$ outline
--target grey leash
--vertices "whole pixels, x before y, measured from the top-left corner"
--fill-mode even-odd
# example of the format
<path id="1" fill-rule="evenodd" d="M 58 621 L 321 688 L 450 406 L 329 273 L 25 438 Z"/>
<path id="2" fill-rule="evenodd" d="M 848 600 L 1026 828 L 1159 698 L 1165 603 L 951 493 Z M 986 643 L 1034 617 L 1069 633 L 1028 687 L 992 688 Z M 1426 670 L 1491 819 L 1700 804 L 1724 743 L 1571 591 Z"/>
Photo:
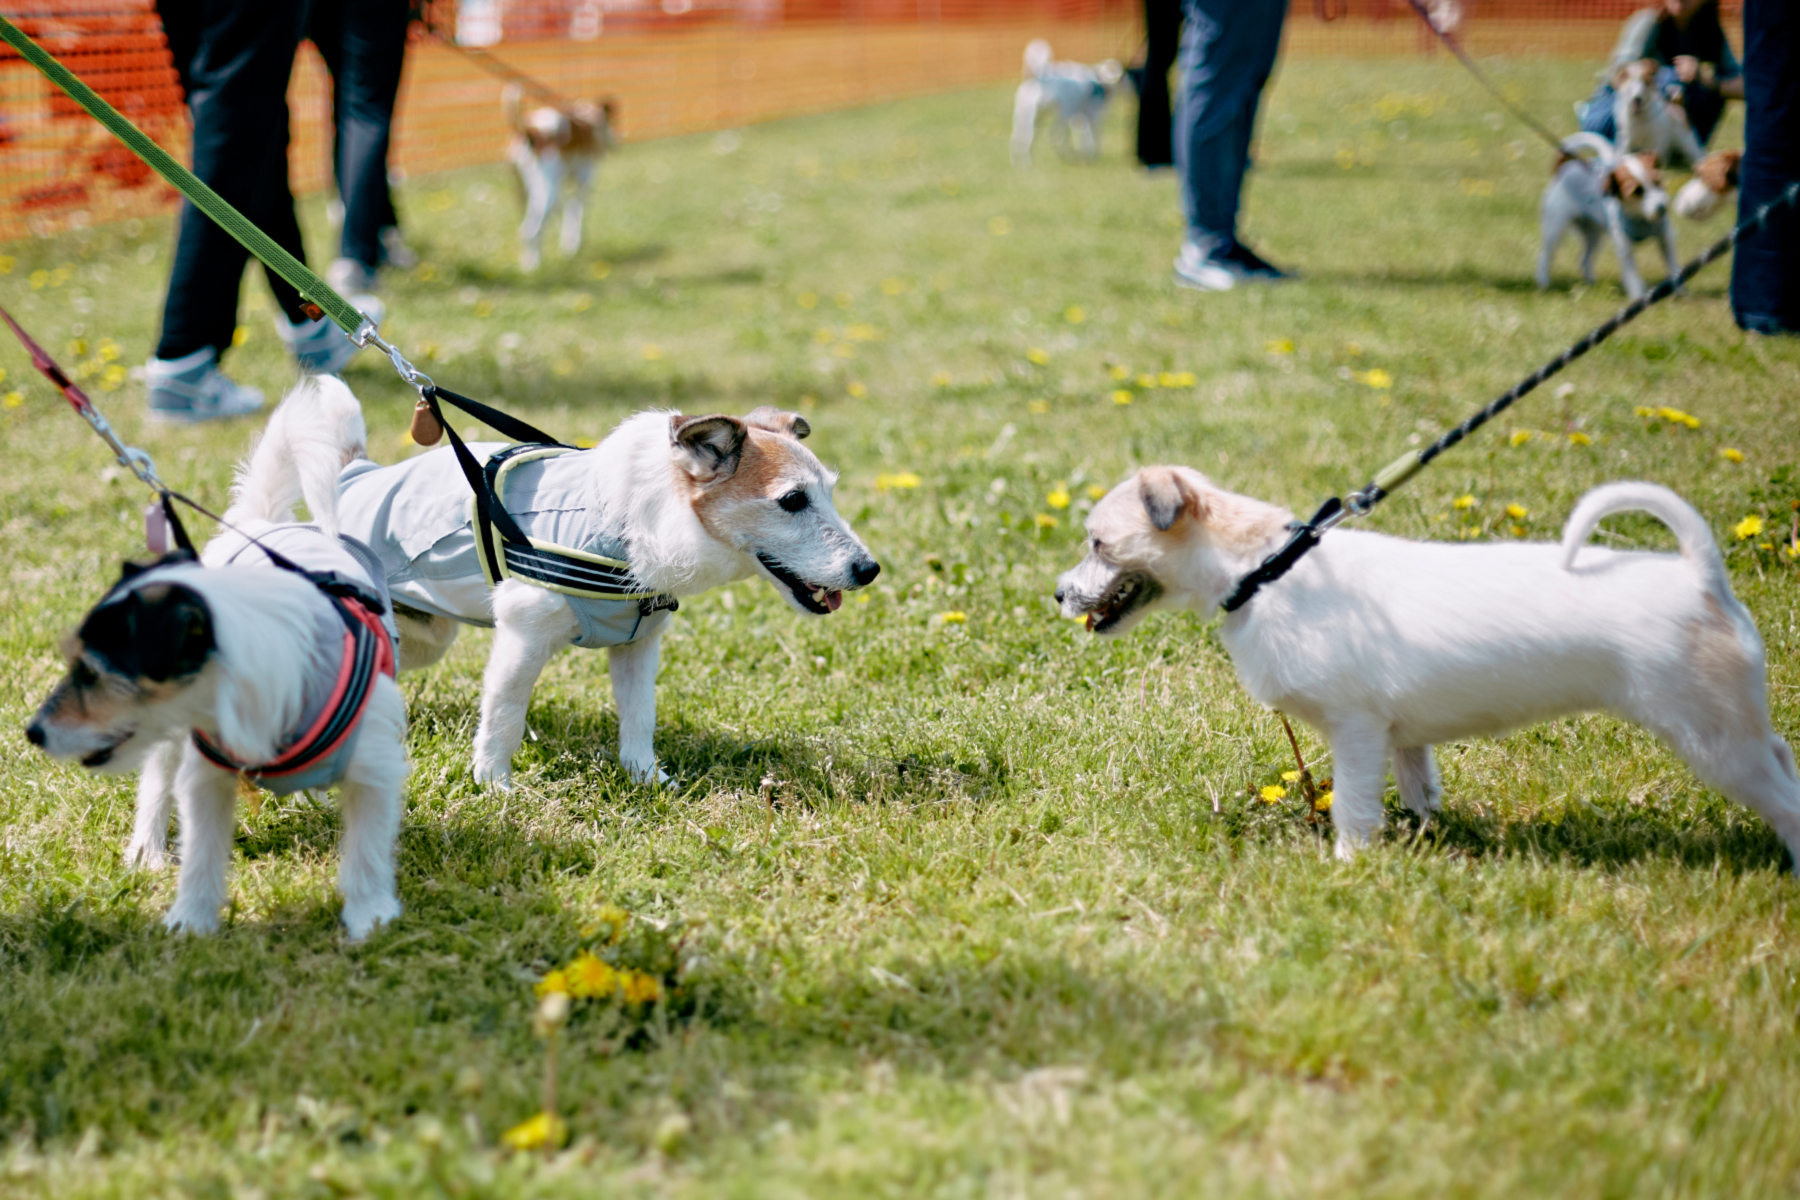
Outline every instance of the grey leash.
<path id="1" fill-rule="evenodd" d="M 1700 270 L 1732 250 L 1740 240 L 1764 229 L 1771 217 L 1800 202 L 1800 183 L 1795 183 L 1683 267 L 1551 360 L 1422 450 L 1409 450 L 1376 474 L 1371 482 L 1345 500 L 1334 496 L 1325 502 L 1309 521 L 1293 525 L 1287 542 L 1242 579 L 1220 606 L 1228 614 L 1242 607 L 1264 586 L 1281 578 L 1318 542 L 1323 534 L 1349 516 L 1363 516 L 1428 464 L 1650 308 L 1674 294 Z"/>

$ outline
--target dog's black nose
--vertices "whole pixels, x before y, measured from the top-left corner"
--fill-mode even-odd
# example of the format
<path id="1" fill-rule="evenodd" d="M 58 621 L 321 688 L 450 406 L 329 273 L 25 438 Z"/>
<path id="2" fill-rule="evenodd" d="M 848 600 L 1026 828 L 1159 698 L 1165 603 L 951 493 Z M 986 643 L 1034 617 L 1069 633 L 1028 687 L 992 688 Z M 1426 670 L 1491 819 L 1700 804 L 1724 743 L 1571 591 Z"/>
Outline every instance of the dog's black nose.
<path id="1" fill-rule="evenodd" d="M 46 738 L 45 732 L 40 724 L 33 722 L 26 729 L 26 738 L 32 745 L 40 747 L 44 745 Z"/>
<path id="2" fill-rule="evenodd" d="M 1054 591 L 1053 597 L 1058 604 L 1064 603 L 1065 597 L 1065 588 L 1059 584 Z"/>
<path id="3" fill-rule="evenodd" d="M 853 565 L 851 573 L 856 587 L 866 586 L 878 576 L 881 569 L 879 563 L 871 559 L 867 559 Z"/>

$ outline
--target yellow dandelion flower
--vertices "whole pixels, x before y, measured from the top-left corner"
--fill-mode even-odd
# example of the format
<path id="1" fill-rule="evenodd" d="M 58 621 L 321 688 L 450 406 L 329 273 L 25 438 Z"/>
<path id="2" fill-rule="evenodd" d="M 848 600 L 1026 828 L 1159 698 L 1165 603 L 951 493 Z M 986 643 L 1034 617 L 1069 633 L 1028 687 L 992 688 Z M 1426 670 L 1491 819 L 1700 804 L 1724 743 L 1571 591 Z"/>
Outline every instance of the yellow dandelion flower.
<path id="1" fill-rule="evenodd" d="M 1040 348 L 1032 347 L 1026 353 L 1026 357 L 1028 361 L 1036 365 L 1045 365 L 1049 360 L 1049 356 L 1048 352 Z"/>
<path id="2" fill-rule="evenodd" d="M 662 988 L 659 980 L 647 973 L 636 971 L 622 972 L 621 986 L 619 990 L 621 998 L 628 1004 L 639 1005 L 654 1002 L 662 996 Z"/>
<path id="3" fill-rule="evenodd" d="M 846 392 L 853 398 L 861 399 L 868 395 L 868 388 L 863 383 L 853 381 L 847 385 Z"/>
<path id="4" fill-rule="evenodd" d="M 630 921 L 630 914 L 624 909 L 609 904 L 601 906 L 595 915 L 597 924 L 603 924 L 611 927 L 612 932 L 609 941 L 616 944 L 622 938 Z M 592 935 L 584 933 L 584 937 Z"/>
<path id="5" fill-rule="evenodd" d="M 1510 531 L 1513 536 L 1522 538 L 1526 536 L 1528 531 L 1523 525 L 1515 524 L 1510 527 Z"/>
<path id="6" fill-rule="evenodd" d="M 1757 515 L 1749 515 L 1733 527 L 1734 533 L 1739 540 L 1746 540 L 1762 533 L 1764 528 L 1763 519 Z"/>
<path id="7" fill-rule="evenodd" d="M 1130 405 L 1133 401 L 1133 393 L 1125 389 L 1117 389 L 1110 394 L 1112 400 L 1115 405 Z"/>
<path id="8" fill-rule="evenodd" d="M 938 618 L 941 623 L 948 624 L 965 624 L 967 619 L 966 613 L 959 611 L 947 611 L 939 614 Z"/>
<path id="9" fill-rule="evenodd" d="M 18 390 L 10 390 L 0 400 L 0 404 L 9 409 L 21 407 L 24 401 L 24 394 Z"/>
<path id="10" fill-rule="evenodd" d="M 106 362 L 112 362 L 118 359 L 121 355 L 120 347 L 109 339 L 103 339 L 99 346 L 98 353 L 102 360 Z M 4 371 L 0 369 L 0 379 L 4 379 Z"/>
<path id="11" fill-rule="evenodd" d="M 1066 321 L 1071 324 L 1081 324 L 1087 319 L 1086 309 L 1078 305 L 1071 305 L 1065 309 L 1064 316 Z"/>
<path id="12" fill-rule="evenodd" d="M 562 1145 L 568 1135 L 567 1125 L 562 1119 L 550 1113 L 541 1112 L 504 1132 L 501 1137 L 502 1144 L 509 1149 L 521 1152 Z"/>
<path id="13" fill-rule="evenodd" d="M 1587 434 L 1577 431 L 1568 433 L 1569 442 L 1573 445 L 1586 446 L 1591 444 L 1591 438 Z"/>
<path id="14" fill-rule="evenodd" d="M 1269 354 L 1288 355 L 1295 353 L 1295 343 L 1289 338 L 1280 338 L 1267 341 L 1264 347 Z"/>
<path id="15" fill-rule="evenodd" d="M 578 449 L 585 449 L 592 448 L 598 443 L 592 438 L 582 437 L 576 439 L 575 444 Z"/>
<path id="16" fill-rule="evenodd" d="M 578 293 L 570 300 L 569 305 L 572 311 L 578 313 L 585 312 L 592 308 L 594 301 L 592 296 L 586 293 Z"/>
<path id="17" fill-rule="evenodd" d="M 1698 429 L 1702 422 L 1696 417 L 1681 410 L 1668 407 L 1658 407 L 1654 415 L 1668 421 L 1673 424 L 1679 424 L 1691 429 Z"/>
<path id="18" fill-rule="evenodd" d="M 1655 408 L 1644 406 L 1635 406 L 1633 411 L 1635 415 L 1644 418 L 1653 418 L 1658 414 Z"/>
<path id="19" fill-rule="evenodd" d="M 1059 486 L 1047 494 L 1046 502 L 1049 507 L 1060 510 L 1068 508 L 1071 501 L 1070 495 L 1066 488 Z"/>
<path id="20" fill-rule="evenodd" d="M 478 301 L 473 308 L 473 315 L 479 319 L 484 319 L 490 317 L 494 312 L 494 305 L 489 301 L 484 299 Z"/>
<path id="21" fill-rule="evenodd" d="M 918 475 L 909 471 L 879 474 L 876 479 L 876 486 L 878 490 L 885 491 L 892 489 L 908 490 L 918 487 L 922 481 Z"/>
<path id="22" fill-rule="evenodd" d="M 1800 559 L 1800 540 L 1797 540 L 1784 547 L 1783 553 L 1791 559 Z"/>
<path id="23" fill-rule="evenodd" d="M 908 285 L 905 280 L 897 277 L 886 277 L 880 285 L 883 294 L 890 296 L 896 296 L 906 292 Z"/>
<path id="24" fill-rule="evenodd" d="M 1057 527 L 1060 523 L 1056 517 L 1046 513 L 1038 513 L 1034 515 L 1034 522 L 1039 529 L 1048 529 Z"/>
<path id="25" fill-rule="evenodd" d="M 610 263 L 603 261 L 597 261 L 589 265 L 588 272 L 590 278 L 597 280 L 603 280 L 609 277 L 613 269 Z"/>
<path id="26" fill-rule="evenodd" d="M 1169 388 L 1177 386 L 1177 380 L 1178 376 L 1172 372 L 1160 372 L 1157 377 L 1158 385 L 1165 388 Z"/>
<path id="27" fill-rule="evenodd" d="M 1373 389 L 1381 390 L 1391 388 L 1393 384 L 1393 376 L 1383 368 L 1373 368 L 1367 371 L 1354 373 L 1354 378 L 1358 381 Z"/>
<path id="28" fill-rule="evenodd" d="M 31 287 L 35 290 L 41 289 L 49 282 L 50 274 L 47 270 L 41 268 L 31 272 L 28 278 Z"/>
<path id="29" fill-rule="evenodd" d="M 1509 503 L 1504 510 L 1507 516 L 1517 521 L 1521 521 L 1529 517 L 1529 509 L 1517 503 Z"/>
<path id="30" fill-rule="evenodd" d="M 560 993 L 567 994 L 569 990 L 569 982 L 563 970 L 551 970 L 535 986 L 534 991 L 540 997 L 553 993 Z"/>
<path id="31" fill-rule="evenodd" d="M 1035 415 L 1042 415 L 1047 414 L 1050 410 L 1050 401 L 1043 399 L 1037 399 L 1029 402 L 1027 406 L 1029 412 Z"/>
<path id="32" fill-rule="evenodd" d="M 1197 376 L 1192 372 L 1185 371 L 1173 373 L 1173 383 L 1164 386 L 1185 387 L 1194 387 L 1197 382 Z"/>
<path id="33" fill-rule="evenodd" d="M 1141 389 L 1146 390 L 1155 389 L 1158 385 L 1158 379 L 1156 375 L 1146 373 L 1137 376 L 1135 382 L 1136 386 Z"/>
<path id="34" fill-rule="evenodd" d="M 941 371 L 934 372 L 930 378 L 931 385 L 935 387 L 945 387 L 950 385 L 952 381 L 952 376 L 946 371 Z"/>
<path id="35" fill-rule="evenodd" d="M 993 236 L 999 237 L 1008 235 L 1011 230 L 1010 221 L 1004 216 L 995 216 L 987 222 L 988 231 Z"/>
<path id="36" fill-rule="evenodd" d="M 1345 342 L 1344 349 L 1349 356 L 1360 356 L 1365 352 L 1363 347 L 1360 343 L 1353 341 Z"/>
<path id="37" fill-rule="evenodd" d="M 1531 430 L 1519 429 L 1513 431 L 1509 439 L 1510 446 L 1519 447 L 1531 441 L 1534 435 Z"/>
<path id="38" fill-rule="evenodd" d="M 1722 448 L 1719 452 L 1720 456 L 1733 463 L 1741 463 L 1745 460 L 1742 452 L 1734 448 Z"/>
<path id="39" fill-rule="evenodd" d="M 857 354 L 857 349 L 855 345 L 849 342 L 841 342 L 831 347 L 831 352 L 834 356 L 842 358 L 854 358 Z"/>
<path id="40" fill-rule="evenodd" d="M 1122 364 L 1115 364 L 1109 370 L 1109 377 L 1115 381 L 1123 381 L 1130 378 L 1132 373 L 1129 367 Z"/>
<path id="41" fill-rule="evenodd" d="M 813 332 L 812 339 L 814 343 L 822 345 L 830 344 L 836 340 L 836 332 L 827 327 L 820 327 Z"/>
<path id="42" fill-rule="evenodd" d="M 647 361 L 658 361 L 664 358 L 665 353 L 662 347 L 656 344 L 645 344 L 641 350 L 642 357 Z"/>
<path id="43" fill-rule="evenodd" d="M 840 292 L 833 295 L 833 302 L 841 309 L 848 309 L 854 304 L 854 298 L 849 292 Z"/>
<path id="44" fill-rule="evenodd" d="M 1452 503 L 1454 509 L 1465 510 L 1473 508 L 1476 502 L 1475 497 L 1471 494 L 1465 494 L 1455 499 Z"/>
<path id="45" fill-rule="evenodd" d="M 0 275 L 6 275 L 11 274 L 16 265 L 16 260 L 13 256 L 7 255 L 0 255 Z"/>
<path id="46" fill-rule="evenodd" d="M 855 323 L 846 327 L 845 336 L 850 341 L 871 341 L 880 340 L 881 335 L 879 330 L 871 324 L 863 323 Z"/>
<path id="47" fill-rule="evenodd" d="M 1293 783 L 1299 781 L 1301 777 L 1301 772 L 1296 769 L 1282 772 L 1281 778 L 1284 783 Z"/>
<path id="48" fill-rule="evenodd" d="M 568 986 L 567 993 L 574 998 L 610 996 L 621 987 L 621 973 L 589 952 L 584 952 L 562 969 Z"/>
<path id="49" fill-rule="evenodd" d="M 1331 790 L 1327 790 L 1319 794 L 1315 802 L 1314 807 L 1316 811 L 1322 812 L 1329 811 L 1332 805 L 1335 793 Z"/>
<path id="50" fill-rule="evenodd" d="M 108 365 L 102 373 L 100 380 L 100 387 L 105 391 L 114 391 L 123 384 L 127 377 L 127 371 L 121 364 L 113 363 Z"/>
<path id="51" fill-rule="evenodd" d="M 821 300 L 816 292 L 808 290 L 799 293 L 796 298 L 797 304 L 804 310 L 810 311 L 816 308 Z"/>
<path id="52" fill-rule="evenodd" d="M 1086 496 L 1091 500 L 1097 501 L 1106 495 L 1106 489 L 1100 485 L 1094 484 L 1090 484 L 1085 489 Z"/>
<path id="53" fill-rule="evenodd" d="M 1279 785 L 1264 785 L 1259 792 L 1260 798 L 1267 803 L 1275 803 L 1285 798 L 1288 789 Z"/>

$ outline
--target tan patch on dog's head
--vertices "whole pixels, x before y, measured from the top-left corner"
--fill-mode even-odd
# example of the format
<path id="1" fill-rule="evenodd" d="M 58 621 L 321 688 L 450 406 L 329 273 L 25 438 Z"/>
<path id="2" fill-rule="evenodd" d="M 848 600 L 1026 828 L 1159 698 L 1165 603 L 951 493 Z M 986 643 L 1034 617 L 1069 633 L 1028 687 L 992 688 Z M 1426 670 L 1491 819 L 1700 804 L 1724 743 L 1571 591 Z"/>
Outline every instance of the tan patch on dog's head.
<path id="1" fill-rule="evenodd" d="M 1647 85 L 1654 77 L 1659 66 L 1653 59 L 1644 58 L 1623 64 L 1614 72 L 1613 85 L 1617 90 L 1634 79 Z"/>
<path id="2" fill-rule="evenodd" d="M 689 500 L 702 525 L 717 538 L 735 544 L 720 526 L 721 515 L 736 505 L 751 500 L 771 500 L 828 475 L 820 462 L 797 439 L 810 431 L 801 417 L 765 406 L 742 418 L 722 414 L 694 417 L 675 417 L 672 421 L 678 463 L 690 481 Z"/>
<path id="3" fill-rule="evenodd" d="M 1695 168 L 1695 174 L 1707 189 L 1716 194 L 1722 195 L 1737 187 L 1742 150 L 1720 150 L 1706 155 Z"/>

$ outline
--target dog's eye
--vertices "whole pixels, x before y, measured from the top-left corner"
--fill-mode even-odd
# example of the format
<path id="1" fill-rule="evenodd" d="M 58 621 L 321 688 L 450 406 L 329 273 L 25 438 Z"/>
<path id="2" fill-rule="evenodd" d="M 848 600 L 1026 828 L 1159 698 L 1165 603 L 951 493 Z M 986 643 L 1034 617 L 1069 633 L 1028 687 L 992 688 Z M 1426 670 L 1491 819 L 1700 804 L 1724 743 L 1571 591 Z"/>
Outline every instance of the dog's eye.
<path id="1" fill-rule="evenodd" d="M 778 498 L 778 504 L 783 510 L 790 513 L 797 513 L 807 508 L 809 504 L 809 498 L 804 490 L 796 489 Z"/>
<path id="2" fill-rule="evenodd" d="M 98 673 L 84 660 L 77 660 L 72 666 L 70 673 L 70 680 L 76 686 L 82 688 L 90 688 L 99 681 Z"/>

